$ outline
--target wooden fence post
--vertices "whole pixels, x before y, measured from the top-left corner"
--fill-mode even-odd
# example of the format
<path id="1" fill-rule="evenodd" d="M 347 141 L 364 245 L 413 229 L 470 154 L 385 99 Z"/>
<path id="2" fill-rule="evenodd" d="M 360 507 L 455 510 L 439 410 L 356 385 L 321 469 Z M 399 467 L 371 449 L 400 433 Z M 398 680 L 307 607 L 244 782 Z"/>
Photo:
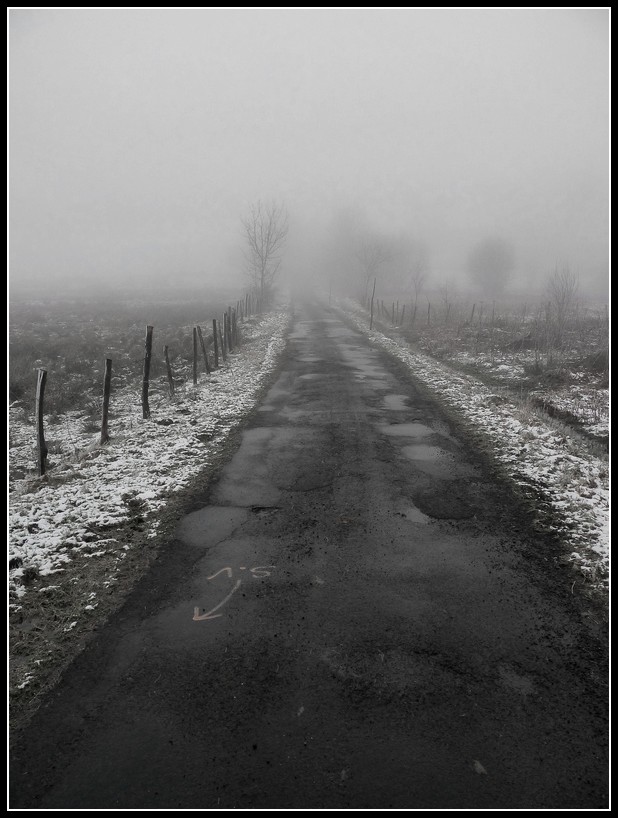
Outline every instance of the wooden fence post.
<path id="1" fill-rule="evenodd" d="M 214 357 L 214 366 L 216 370 L 219 366 L 219 344 L 218 339 L 217 322 L 214 318 L 212 322 L 213 328 L 213 335 Z"/>
<path id="2" fill-rule="evenodd" d="M 238 327 L 237 310 L 233 310 L 232 315 L 232 331 L 235 348 L 239 346 L 239 336 Z"/>
<path id="3" fill-rule="evenodd" d="M 374 278 L 374 282 L 371 299 L 370 310 L 370 331 L 372 330 L 373 322 L 374 299 L 375 294 L 376 282 L 377 278 Z"/>
<path id="4" fill-rule="evenodd" d="M 427 319 L 427 324 L 429 327 L 430 323 L 430 318 L 431 306 L 430 302 L 428 302 Z"/>
<path id="5" fill-rule="evenodd" d="M 193 327 L 193 385 L 197 386 L 198 379 L 197 374 L 197 331 L 196 327 Z"/>
<path id="6" fill-rule="evenodd" d="M 170 392 L 170 396 L 174 396 L 174 385 L 173 374 L 169 358 L 168 347 L 169 346 L 165 345 L 164 350 L 164 355 L 166 367 L 167 376 L 169 385 Z"/>
<path id="7" fill-rule="evenodd" d="M 47 376 L 47 371 L 39 367 L 37 377 L 36 395 L 35 404 L 35 413 L 37 421 L 37 460 L 38 472 L 40 476 L 45 475 L 46 471 L 47 459 L 48 451 L 44 435 L 43 410 L 44 394 Z"/>
<path id="8" fill-rule="evenodd" d="M 525 325 L 526 321 L 527 307 L 527 303 L 525 303 L 523 308 L 521 325 L 522 327 Z"/>
<path id="9" fill-rule="evenodd" d="M 223 361 L 224 363 L 227 359 L 226 347 L 225 344 L 224 336 L 220 323 L 218 329 L 221 352 Z M 224 316 L 224 322 L 225 320 L 225 314 Z"/>
<path id="10" fill-rule="evenodd" d="M 198 324 L 197 326 L 197 331 L 200 344 L 204 359 L 206 372 L 207 374 L 211 374 L 211 368 L 209 364 L 204 340 L 201 328 Z"/>
<path id="11" fill-rule="evenodd" d="M 109 442 L 108 423 L 108 417 L 111 388 L 112 363 L 112 359 L 107 358 L 105 364 L 102 416 L 101 426 L 100 443 L 102 445 Z"/>
<path id="12" fill-rule="evenodd" d="M 232 314 L 232 308 L 229 306 L 226 315 L 227 321 L 226 325 L 228 349 L 231 353 L 234 347 L 232 336 L 231 320 Z"/>
<path id="13" fill-rule="evenodd" d="M 152 348 L 153 326 L 148 325 L 146 335 L 144 364 L 142 390 L 143 419 L 150 419 L 149 397 L 148 395 L 149 387 L 149 382 Z"/>

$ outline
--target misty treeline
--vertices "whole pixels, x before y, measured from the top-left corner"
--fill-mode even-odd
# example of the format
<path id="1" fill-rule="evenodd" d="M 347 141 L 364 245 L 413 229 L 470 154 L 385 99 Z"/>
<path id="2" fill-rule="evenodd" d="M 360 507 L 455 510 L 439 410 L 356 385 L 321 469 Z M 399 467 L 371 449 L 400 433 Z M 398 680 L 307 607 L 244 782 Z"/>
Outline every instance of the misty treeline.
<path id="1" fill-rule="evenodd" d="M 357 211 L 341 211 L 325 230 L 324 235 L 315 237 L 312 263 L 318 275 L 337 293 L 360 299 L 365 302 L 375 279 L 377 295 L 385 299 L 393 297 L 411 303 L 448 301 L 452 298 L 490 301 L 505 300 L 512 302 L 520 287 L 515 278 L 517 267 L 517 248 L 505 237 L 489 235 L 470 242 L 468 251 L 462 256 L 460 266 L 447 276 L 432 270 L 431 245 L 412 230 L 395 232 L 378 229 Z M 557 297 L 556 279 L 561 279 L 569 292 L 569 307 L 578 289 L 578 274 L 565 263 L 536 275 L 537 293 L 528 293 L 530 302 Z M 575 287 L 565 285 L 564 279 L 576 279 Z M 562 294 L 557 300 L 565 306 Z"/>
<path id="2" fill-rule="evenodd" d="M 518 269 L 517 248 L 505 237 L 489 235 L 470 242 L 468 253 L 462 256 L 460 268 L 450 276 L 439 275 L 432 270 L 430 245 L 413 232 L 395 232 L 377 228 L 356 209 L 338 213 L 309 249 L 313 274 L 330 292 L 357 300 L 370 311 L 372 295 L 376 319 L 423 336 L 441 326 L 455 333 L 463 329 L 495 327 L 494 340 L 498 340 L 501 330 L 509 329 L 508 343 L 519 343 L 521 348 L 561 352 L 569 345 L 578 345 L 577 334 L 592 334 L 602 349 L 608 342 L 608 308 L 606 304 L 592 305 L 576 271 L 565 262 L 536 275 L 536 287 L 527 291 L 523 297 L 515 277 Z M 606 362 L 606 352 L 600 356 Z"/>

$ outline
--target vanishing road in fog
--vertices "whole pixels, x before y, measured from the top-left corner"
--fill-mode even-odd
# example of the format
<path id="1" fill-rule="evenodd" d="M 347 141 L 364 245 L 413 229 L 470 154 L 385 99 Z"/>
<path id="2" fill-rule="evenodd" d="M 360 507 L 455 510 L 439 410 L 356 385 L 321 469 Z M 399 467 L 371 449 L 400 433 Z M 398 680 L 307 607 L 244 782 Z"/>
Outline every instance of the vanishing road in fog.
<path id="1" fill-rule="evenodd" d="M 587 612 L 552 559 L 548 544 L 528 534 L 510 494 L 495 484 L 460 437 L 406 375 L 325 307 L 299 306 L 280 376 L 246 426 L 241 445 L 198 510 L 180 522 L 177 536 L 113 618 L 72 666 L 28 727 L 13 754 L 11 807 L 39 808 L 607 808 L 606 709 L 602 627 Z"/>

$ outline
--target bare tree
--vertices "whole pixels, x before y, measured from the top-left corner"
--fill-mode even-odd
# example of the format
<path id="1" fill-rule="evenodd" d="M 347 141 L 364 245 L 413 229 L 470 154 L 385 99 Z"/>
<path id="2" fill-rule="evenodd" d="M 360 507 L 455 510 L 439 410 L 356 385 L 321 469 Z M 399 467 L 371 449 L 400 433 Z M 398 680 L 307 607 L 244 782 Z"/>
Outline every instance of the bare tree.
<path id="1" fill-rule="evenodd" d="M 414 292 L 414 306 L 417 306 L 418 299 L 422 292 L 426 278 L 426 274 L 421 266 L 414 270 L 411 279 L 412 288 Z"/>
<path id="2" fill-rule="evenodd" d="M 367 301 L 368 295 L 369 282 L 377 277 L 380 268 L 392 258 L 392 251 L 385 241 L 377 237 L 365 237 L 361 241 L 356 254 L 361 267 L 365 283 L 364 292 L 364 301 Z"/>
<path id="3" fill-rule="evenodd" d="M 579 285 L 579 277 L 570 270 L 568 266 L 563 266 L 560 271 L 557 265 L 547 281 L 547 291 L 549 298 L 547 313 L 547 322 L 553 324 L 553 336 L 554 344 L 559 349 L 562 345 L 566 324 L 575 307 Z"/>
<path id="4" fill-rule="evenodd" d="M 515 263 L 514 250 L 508 242 L 500 238 L 487 238 L 474 246 L 469 254 L 467 262 L 468 274 L 472 282 L 483 292 L 493 297 L 497 297 L 502 295 L 508 283 L 509 277 Z"/>
<path id="5" fill-rule="evenodd" d="M 449 284 L 446 280 L 439 288 L 440 295 L 444 306 L 445 323 L 448 323 L 451 308 L 451 304 L 449 300 Z"/>
<path id="6" fill-rule="evenodd" d="M 259 201 L 251 206 L 249 214 L 242 221 L 246 245 L 245 255 L 248 266 L 248 274 L 252 287 L 263 305 L 272 298 L 274 284 L 281 265 L 281 252 L 288 234 L 288 215 L 284 204 L 271 203 L 267 205 Z"/>

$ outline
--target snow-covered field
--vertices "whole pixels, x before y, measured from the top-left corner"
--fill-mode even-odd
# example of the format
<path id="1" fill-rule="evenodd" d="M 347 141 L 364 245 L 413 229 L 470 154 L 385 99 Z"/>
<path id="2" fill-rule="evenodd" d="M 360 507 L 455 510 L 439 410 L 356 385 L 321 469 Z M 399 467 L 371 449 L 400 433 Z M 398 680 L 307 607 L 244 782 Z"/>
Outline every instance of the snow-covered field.
<path id="1" fill-rule="evenodd" d="M 557 413 L 568 414 L 578 423 L 581 430 L 587 432 L 589 436 L 601 439 L 607 438 L 609 431 L 609 390 L 589 381 L 589 376 L 571 369 L 569 373 L 569 379 L 576 382 L 547 388 L 538 388 L 529 392 L 530 397 L 537 398 L 541 403 Z M 477 353 L 475 354 L 465 351 L 454 354 L 449 360 L 467 367 L 485 372 L 491 375 L 495 383 L 517 387 L 526 376 L 525 368 L 534 366 L 535 361 L 534 354 Z"/>
<path id="2" fill-rule="evenodd" d="M 11 406 L 9 420 L 9 466 L 12 473 L 25 475 L 10 484 L 9 505 L 9 601 L 11 610 L 18 611 L 31 586 L 30 578 L 57 575 L 60 583 L 64 569 L 76 556 L 96 558 L 111 552 L 120 560 L 129 546 L 120 544 L 108 533 L 122 523 L 139 516 L 150 536 L 156 535 L 156 513 L 174 493 L 186 486 L 209 462 L 255 402 L 257 394 L 274 367 L 283 348 L 290 315 L 282 310 L 243 327 L 244 343 L 212 375 L 201 375 L 197 387 L 187 382 L 172 398 L 161 389 L 150 396 L 151 419 L 142 421 L 140 384 L 127 385 L 113 392 L 110 416 L 110 444 L 98 446 L 98 434 L 87 426 L 78 412 L 68 413 L 46 431 L 50 450 L 48 475 L 42 479 L 28 476 L 36 462 L 34 425 L 22 407 Z M 37 592 L 50 592 L 55 586 L 47 584 Z"/>
<path id="3" fill-rule="evenodd" d="M 474 377 L 456 372 L 428 355 L 414 350 L 399 336 L 390 337 L 382 331 L 370 331 L 367 313 L 350 299 L 342 299 L 336 303 L 341 312 L 376 345 L 386 350 L 405 364 L 414 375 L 465 421 L 485 436 L 502 468 L 539 507 L 551 506 L 551 523 L 539 516 L 539 523 L 558 533 L 570 552 L 570 558 L 596 587 L 607 587 L 609 566 L 609 460 L 595 453 L 581 440 L 567 434 L 556 424 L 545 418 L 526 400 L 518 401 L 486 386 Z M 592 407 L 590 421 L 600 417 L 598 429 L 607 429 L 607 418 L 603 412 Z M 574 407 L 577 397 L 574 392 L 569 406 Z M 579 414 L 583 413 L 581 395 Z"/>

